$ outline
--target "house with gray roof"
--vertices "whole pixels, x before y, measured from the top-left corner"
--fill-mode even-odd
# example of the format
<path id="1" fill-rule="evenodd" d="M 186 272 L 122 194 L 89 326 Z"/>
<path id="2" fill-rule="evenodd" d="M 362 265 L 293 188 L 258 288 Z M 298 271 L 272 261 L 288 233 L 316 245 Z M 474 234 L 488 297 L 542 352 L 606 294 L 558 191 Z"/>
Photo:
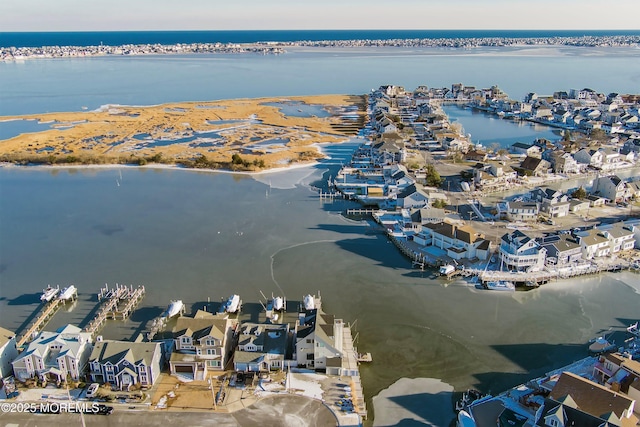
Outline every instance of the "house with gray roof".
<path id="1" fill-rule="evenodd" d="M 547 250 L 534 239 L 519 230 L 515 230 L 514 232 L 503 235 L 501 239 L 499 251 L 502 266 L 511 269 L 518 271 L 536 271 L 540 270 L 544 267 Z"/>
<path id="2" fill-rule="evenodd" d="M 46 381 L 65 381 L 68 375 L 74 380 L 78 380 L 85 372 L 88 359 L 92 350 L 92 337 L 90 333 L 84 332 L 78 327 L 71 325 L 65 325 L 54 332 L 42 331 L 12 363 L 15 376 L 21 381 L 36 377 Z"/>
<path id="3" fill-rule="evenodd" d="M 545 248 L 547 252 L 545 262 L 548 265 L 552 265 L 560 268 L 572 265 L 582 261 L 582 249 L 578 239 L 574 236 L 569 234 L 563 234 L 559 235 L 554 235 L 539 239 L 540 244 Z"/>
<path id="4" fill-rule="evenodd" d="M 484 238 L 484 235 L 478 232 L 470 226 L 461 226 L 446 222 L 430 223 L 423 225 L 422 231 L 414 236 L 414 242 L 424 246 L 434 246 L 446 251 L 448 256 L 454 259 L 459 260 L 464 258 L 486 260 L 489 255 L 490 242 Z"/>
<path id="5" fill-rule="evenodd" d="M 345 325 L 342 319 L 337 319 L 332 315 L 324 313 L 319 307 L 312 310 L 306 310 L 300 313 L 300 320 L 295 332 L 295 358 L 297 366 L 317 370 L 325 370 L 328 374 L 337 375 L 354 375 L 345 368 L 348 364 L 349 357 L 343 350 L 343 341 Z"/>
<path id="6" fill-rule="evenodd" d="M 271 370 L 279 370 L 285 368 L 285 360 L 287 356 L 289 344 L 289 324 L 261 324 L 248 322 L 241 325 L 239 329 L 238 340 L 238 344 L 234 356 L 234 367 L 236 371 L 253 372 L 267 372 Z"/>
<path id="7" fill-rule="evenodd" d="M 600 229 L 595 228 L 593 229 L 581 231 L 574 233 L 578 240 L 581 246 L 583 258 L 586 259 L 591 259 L 604 256 L 608 256 L 611 252 L 609 239 Z"/>
<path id="8" fill-rule="evenodd" d="M 1 327 L 0 328 L 0 380 L 13 375 L 13 372 L 11 362 L 17 358 L 18 354 L 15 337 L 15 333 Z"/>
<path id="9" fill-rule="evenodd" d="M 97 340 L 89 359 L 89 370 L 91 381 L 99 383 L 108 383 L 121 390 L 137 385 L 144 387 L 152 386 L 161 373 L 162 365 L 162 351 L 160 342 L 135 342 L 108 340 Z"/>
<path id="10" fill-rule="evenodd" d="M 595 179 L 593 185 L 591 192 L 593 194 L 607 199 L 612 202 L 619 202 L 627 199 L 626 188 L 626 184 L 622 179 L 615 175 L 609 176 L 602 176 Z"/>
<path id="11" fill-rule="evenodd" d="M 170 371 L 172 375 L 180 375 L 196 379 L 205 379 L 209 370 L 220 371 L 225 369 L 232 354 L 232 341 L 238 322 L 229 318 L 228 314 L 213 314 L 199 309 L 193 317 L 183 316 L 178 318 L 172 330 L 172 335 L 175 346 L 170 359 Z"/>
<path id="12" fill-rule="evenodd" d="M 635 227 L 630 224 L 626 224 L 622 222 L 609 225 L 602 225 L 597 228 L 608 238 L 611 253 L 617 253 L 619 252 L 633 249 L 635 245 Z"/>

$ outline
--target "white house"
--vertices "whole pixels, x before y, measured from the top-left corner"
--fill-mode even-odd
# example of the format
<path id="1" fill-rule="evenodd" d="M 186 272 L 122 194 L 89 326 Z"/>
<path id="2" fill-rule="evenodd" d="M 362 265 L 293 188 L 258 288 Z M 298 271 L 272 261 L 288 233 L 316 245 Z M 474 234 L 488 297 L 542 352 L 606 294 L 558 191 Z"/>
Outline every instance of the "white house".
<path id="1" fill-rule="evenodd" d="M 635 245 L 635 227 L 632 225 L 628 225 L 620 222 L 612 225 L 604 225 L 597 227 L 602 231 L 603 235 L 609 239 L 609 244 L 611 253 L 615 253 L 628 250 L 633 249 Z"/>
<path id="2" fill-rule="evenodd" d="M 582 231 L 575 233 L 580 243 L 584 260 L 585 259 L 591 259 L 604 256 L 608 256 L 611 252 L 610 242 L 608 237 L 599 229 L 592 229 L 590 230 Z"/>
<path id="3" fill-rule="evenodd" d="M 423 224 L 422 231 L 414 236 L 414 242 L 424 246 L 434 246 L 447 251 L 447 255 L 452 258 L 458 260 L 465 258 L 470 259 L 477 258 L 481 260 L 487 260 L 489 253 L 489 248 L 490 242 L 484 238 L 485 237 L 470 226 L 460 226 L 444 222 L 433 224 Z"/>
<path id="4" fill-rule="evenodd" d="M 508 233 L 502 236 L 499 251 L 502 266 L 519 271 L 535 271 L 540 270 L 544 267 L 547 250 L 540 245 L 536 240 L 528 236 L 519 230 L 517 230 L 510 234 Z"/>
<path id="5" fill-rule="evenodd" d="M 622 179 L 615 175 L 609 176 L 602 176 L 595 179 L 593 185 L 591 192 L 593 194 L 607 199 L 612 202 L 619 202 L 624 200 L 627 198 L 626 189 L 626 184 Z"/>
<path id="6" fill-rule="evenodd" d="M 132 342 L 105 340 L 99 340 L 95 345 L 89 359 L 89 365 L 91 381 L 99 383 L 109 383 L 121 390 L 128 389 L 132 386 L 139 385 L 145 387 L 153 385 L 160 375 L 162 367 L 162 351 L 160 342 Z"/>
<path id="7" fill-rule="evenodd" d="M 539 203 L 535 202 L 505 201 L 506 209 L 506 216 L 509 221 L 536 221 L 540 212 L 540 207 Z"/>
<path id="8" fill-rule="evenodd" d="M 72 325 L 66 325 L 53 332 L 43 331 L 35 338 L 13 363 L 15 377 L 21 381 L 37 376 L 44 380 L 53 381 L 65 381 L 68 374 L 72 379 L 77 380 L 84 374 L 87 362 L 92 350 L 91 333 L 82 332 L 80 328 Z"/>
<path id="9" fill-rule="evenodd" d="M 0 327 L 0 380 L 13 375 L 13 372 L 11 362 L 17 358 L 18 354 L 16 343 L 15 334 L 8 330 Z"/>
<path id="10" fill-rule="evenodd" d="M 573 154 L 574 159 L 579 163 L 587 165 L 598 168 L 602 167 L 603 159 L 603 153 L 597 150 L 590 150 L 585 148 L 580 150 Z"/>

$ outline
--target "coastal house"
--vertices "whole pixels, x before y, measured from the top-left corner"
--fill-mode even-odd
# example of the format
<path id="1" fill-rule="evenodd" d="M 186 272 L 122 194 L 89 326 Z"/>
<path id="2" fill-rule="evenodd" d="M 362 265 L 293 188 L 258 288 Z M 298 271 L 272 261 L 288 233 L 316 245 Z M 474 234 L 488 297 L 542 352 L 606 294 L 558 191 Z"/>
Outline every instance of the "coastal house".
<path id="1" fill-rule="evenodd" d="M 517 142 L 512 144 L 510 148 L 510 152 L 517 155 L 537 157 L 540 157 L 541 151 L 539 147 L 534 145 L 526 144 L 521 142 Z"/>
<path id="2" fill-rule="evenodd" d="M 540 212 L 540 204 L 536 202 L 512 201 L 505 202 L 506 210 L 505 212 L 507 221 L 522 221 L 529 222 L 537 220 Z"/>
<path id="3" fill-rule="evenodd" d="M 234 354 L 234 367 L 236 371 L 251 372 L 267 372 L 271 370 L 281 370 L 285 368 L 285 359 L 290 359 L 291 355 L 287 358 L 287 351 L 289 336 L 289 324 L 261 324 L 248 322 L 242 324 L 239 329 L 237 347 Z"/>
<path id="4" fill-rule="evenodd" d="M 428 195 L 422 189 L 418 189 L 415 184 L 413 184 L 408 186 L 401 191 L 397 195 L 397 207 L 406 209 L 417 208 L 421 208 L 429 205 L 430 200 Z"/>
<path id="5" fill-rule="evenodd" d="M 65 325 L 54 332 L 42 331 L 12 363 L 15 376 L 21 381 L 38 376 L 41 380 L 58 382 L 66 380 L 68 376 L 77 381 L 84 374 L 88 359 L 92 351 L 91 334 L 84 332 L 79 328 L 73 325 Z"/>
<path id="6" fill-rule="evenodd" d="M 299 314 L 299 325 L 295 331 L 295 358 L 297 365 L 316 370 L 326 370 L 327 374 L 342 375 L 343 363 L 348 357 L 343 351 L 344 323 L 341 319 L 337 319 L 332 315 L 324 313 L 319 307 L 309 310 L 305 310 Z"/>
<path id="7" fill-rule="evenodd" d="M 531 200 L 540 203 L 540 211 L 546 214 L 551 218 L 563 217 L 569 214 L 570 204 L 568 200 L 568 196 L 560 191 L 545 187 L 533 189 L 529 194 Z"/>
<path id="8" fill-rule="evenodd" d="M 622 179 L 615 175 L 609 176 L 600 176 L 594 180 L 591 193 L 598 196 L 603 197 L 614 203 L 623 201 L 627 199 L 626 188 L 626 184 Z"/>
<path id="9" fill-rule="evenodd" d="M 591 259 L 609 255 L 611 251 L 609 239 L 601 230 L 595 228 L 590 230 L 580 231 L 573 234 L 578 240 L 580 244 L 583 258 L 586 259 Z"/>
<path id="10" fill-rule="evenodd" d="M 4 328 L 0 327 L 0 380 L 13 375 L 13 372 L 11 362 L 17 358 L 18 354 L 16 343 L 16 338 L 14 333 Z"/>
<path id="11" fill-rule="evenodd" d="M 237 321 L 231 319 L 225 314 L 214 314 L 200 310 L 192 317 L 182 316 L 178 318 L 172 332 L 175 345 L 170 360 L 170 371 L 172 375 L 179 375 L 194 379 L 205 379 L 209 370 L 222 371 L 226 368 L 232 352 L 232 341 L 237 325 Z"/>
<path id="12" fill-rule="evenodd" d="M 511 270 L 522 271 L 536 271 L 540 270 L 544 267 L 547 250 L 543 247 L 534 239 L 525 234 L 519 230 L 515 230 L 514 232 L 503 235 L 500 242 L 499 253 L 501 265 Z"/>
<path id="13" fill-rule="evenodd" d="M 520 164 L 516 169 L 521 175 L 532 176 L 542 176 L 548 174 L 551 170 L 551 164 L 547 161 L 537 157 L 527 156 Z"/>
<path id="14" fill-rule="evenodd" d="M 581 213 L 582 212 L 588 212 L 589 209 L 591 205 L 590 206 L 590 201 L 587 199 L 572 199 L 569 201 L 570 207 L 570 212 L 577 214 Z"/>
<path id="15" fill-rule="evenodd" d="M 516 181 L 517 179 L 517 172 L 510 167 L 497 163 L 490 163 L 484 164 L 480 163 L 475 165 L 473 170 L 474 174 L 474 184 L 477 190 L 490 191 L 498 189 Z"/>
<path id="16" fill-rule="evenodd" d="M 108 383 L 120 390 L 126 389 L 138 385 L 145 387 L 152 386 L 159 377 L 163 365 L 161 343 L 157 342 L 130 342 L 106 340 L 97 340 L 89 359 L 89 372 L 91 381 L 99 383 Z"/>
<path id="17" fill-rule="evenodd" d="M 573 154 L 574 158 L 578 163 L 596 168 L 600 168 L 602 166 L 603 158 L 603 153 L 597 150 L 584 148 Z"/>
<path id="18" fill-rule="evenodd" d="M 600 225 L 598 228 L 609 241 L 611 254 L 633 249 L 635 245 L 635 226 L 621 222 L 610 225 Z"/>
<path id="19" fill-rule="evenodd" d="M 445 250 L 448 256 L 454 259 L 459 260 L 464 258 L 469 259 L 477 259 L 484 260 L 488 259 L 490 242 L 484 238 L 484 235 L 478 232 L 472 226 L 461 226 L 445 222 L 439 223 L 431 223 L 422 225 L 422 231 L 414 235 L 414 242 L 423 246 L 433 246 Z"/>
<path id="20" fill-rule="evenodd" d="M 536 425 L 541 426 L 581 426 L 585 427 L 596 426 L 610 426 L 631 427 L 637 425 L 638 417 L 634 414 L 635 400 L 570 372 L 563 372 L 549 394 L 542 407 Z"/>
<path id="21" fill-rule="evenodd" d="M 582 261 L 582 248 L 577 238 L 569 234 L 561 234 L 559 235 L 553 235 L 538 239 L 538 242 L 547 250 L 545 262 L 546 265 L 554 266 L 557 268 L 561 268 L 573 265 Z"/>
<path id="22" fill-rule="evenodd" d="M 553 172 L 559 174 L 575 174 L 580 173 L 584 166 L 581 166 L 570 153 L 565 152 L 561 150 L 555 150 L 550 152 L 548 157 L 543 156 L 544 159 L 550 162 Z"/>

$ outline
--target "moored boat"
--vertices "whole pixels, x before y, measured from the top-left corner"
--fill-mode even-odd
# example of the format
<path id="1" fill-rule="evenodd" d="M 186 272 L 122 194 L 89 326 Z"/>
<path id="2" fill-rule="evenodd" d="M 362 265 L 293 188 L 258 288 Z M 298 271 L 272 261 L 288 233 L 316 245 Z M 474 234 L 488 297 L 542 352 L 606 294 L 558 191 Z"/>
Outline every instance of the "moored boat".
<path id="1" fill-rule="evenodd" d="M 284 301 L 282 297 L 278 296 L 277 296 L 273 298 L 272 302 L 273 310 L 279 311 L 283 310 L 284 306 Z"/>
<path id="2" fill-rule="evenodd" d="M 452 274 L 455 270 L 455 268 L 453 265 L 447 264 L 448 265 L 441 266 L 439 270 L 440 275 L 445 276 Z"/>
<path id="3" fill-rule="evenodd" d="M 485 284 L 487 289 L 491 290 L 502 291 L 515 291 L 515 286 L 513 282 L 507 281 L 490 281 Z"/>
<path id="4" fill-rule="evenodd" d="M 60 293 L 58 297 L 58 299 L 66 301 L 71 299 L 77 294 L 77 290 L 75 286 L 73 285 L 68 285 L 70 286 L 64 288 Z"/>
<path id="5" fill-rule="evenodd" d="M 239 295 L 235 294 L 231 296 L 230 296 L 224 305 L 224 311 L 230 313 L 234 313 L 238 311 L 240 303 L 240 299 Z"/>
<path id="6" fill-rule="evenodd" d="M 60 291 L 59 286 L 55 287 L 55 288 L 49 285 L 48 284 L 47 288 L 43 289 L 43 292 L 40 298 L 42 302 L 50 302 Z"/>
<path id="7" fill-rule="evenodd" d="M 168 319 L 173 317 L 181 313 L 184 309 L 184 305 L 182 300 L 172 300 L 168 306 L 162 317 Z"/>
<path id="8" fill-rule="evenodd" d="M 313 296 L 309 294 L 303 298 L 303 303 L 305 311 L 306 310 L 313 310 L 315 307 L 315 301 Z"/>

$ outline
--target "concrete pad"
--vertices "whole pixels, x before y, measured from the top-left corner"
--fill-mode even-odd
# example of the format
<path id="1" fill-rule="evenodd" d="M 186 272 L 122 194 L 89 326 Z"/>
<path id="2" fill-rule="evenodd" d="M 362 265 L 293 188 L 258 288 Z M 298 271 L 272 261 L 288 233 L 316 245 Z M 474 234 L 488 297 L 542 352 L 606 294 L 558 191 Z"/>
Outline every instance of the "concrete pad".
<path id="1" fill-rule="evenodd" d="M 373 426 L 415 425 L 417 421 L 422 425 L 438 427 L 448 426 L 455 417 L 452 400 L 454 388 L 438 379 L 426 378 L 418 378 L 414 379 L 402 378 L 373 398 L 374 414 Z"/>

